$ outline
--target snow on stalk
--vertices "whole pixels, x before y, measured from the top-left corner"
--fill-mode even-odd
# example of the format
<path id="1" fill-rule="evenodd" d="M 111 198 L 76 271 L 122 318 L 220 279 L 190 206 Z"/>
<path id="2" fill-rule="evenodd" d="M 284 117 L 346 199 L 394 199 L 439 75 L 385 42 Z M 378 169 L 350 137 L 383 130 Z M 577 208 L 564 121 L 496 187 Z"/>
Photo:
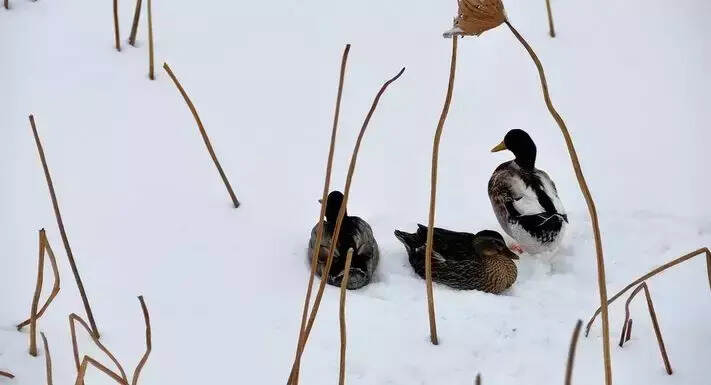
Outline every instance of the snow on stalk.
<path id="1" fill-rule="evenodd" d="M 211 157 L 232 200 L 234 207 L 238 208 L 240 204 L 223 169 L 220 164 L 215 153 L 209 138 L 195 107 L 191 100 L 179 81 L 170 68 L 167 63 L 164 63 L 163 67 L 175 84 L 184 99 L 195 119 L 204 142 Z"/>
<path id="2" fill-rule="evenodd" d="M 347 44 L 342 55 L 336 103 L 327 160 L 325 177 L 317 228 L 316 245 L 320 244 L 323 237 L 324 220 L 327 198 L 329 192 L 336 137 L 341 105 L 346 66 L 351 45 Z M 311 259 L 310 272 L 299 331 L 299 337 L 297 343 L 297 350 L 295 358 L 295 362 L 300 359 L 305 342 L 303 342 L 305 329 L 309 312 L 309 308 L 318 257 L 318 248 L 315 248 Z M 290 384 L 294 381 L 298 383 L 299 368 L 298 365 L 296 371 L 291 373 L 287 383 Z"/>
<path id="3" fill-rule="evenodd" d="M 36 145 L 43 168 L 50 195 L 52 202 L 55 215 L 62 239 L 65 250 L 82 299 L 83 304 L 91 327 L 92 334 L 98 339 L 100 335 L 98 328 L 95 322 L 91 308 L 77 267 L 68 239 L 60 211 L 56 194 L 43 149 L 36 126 L 34 116 L 30 114 L 29 118 Z"/>
<path id="4" fill-rule="evenodd" d="M 358 154 L 364 134 L 382 96 L 389 85 L 401 77 L 405 70 L 404 66 L 397 75 L 385 82 L 378 92 L 366 117 L 360 130 L 351 158 L 343 194 L 343 200 L 336 221 L 330 249 L 325 266 L 323 271 L 329 272 L 332 264 L 335 250 L 340 233 L 341 227 L 345 214 L 351 187 L 353 174 L 354 173 Z M 292 384 L 296 385 L 298 381 L 296 374 L 300 365 L 301 355 L 310 333 L 313 327 L 323 294 L 327 280 L 324 276 L 320 282 L 319 288 L 316 296 L 306 329 L 303 332 L 303 337 L 300 349 L 291 371 L 288 384 Z"/>

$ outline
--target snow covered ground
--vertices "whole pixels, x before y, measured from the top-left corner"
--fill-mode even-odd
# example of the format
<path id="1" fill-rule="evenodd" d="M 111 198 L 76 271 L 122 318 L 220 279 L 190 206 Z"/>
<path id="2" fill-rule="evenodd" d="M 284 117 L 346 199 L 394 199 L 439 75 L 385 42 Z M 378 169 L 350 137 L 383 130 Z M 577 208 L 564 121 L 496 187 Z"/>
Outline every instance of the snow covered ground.
<path id="1" fill-rule="evenodd" d="M 0 368 L 18 376 L 1 384 L 37 385 L 44 382 L 44 360 L 27 355 L 27 333 L 16 333 L 14 325 L 28 315 L 36 275 L 37 229 L 45 227 L 60 264 L 63 290 L 39 325 L 51 342 L 56 384 L 72 383 L 74 374 L 67 314 L 84 313 L 60 239 L 26 115 L 34 112 L 55 182 L 67 230 L 105 343 L 131 373 L 144 349 L 143 322 L 136 295 L 144 294 L 152 317 L 154 350 L 142 375 L 142 384 L 285 383 L 293 356 L 307 275 L 305 256 L 307 238 L 317 216 L 341 52 L 346 41 L 352 43 L 332 185 L 342 187 L 355 135 L 379 85 L 405 65 L 408 71 L 386 93 L 365 136 L 348 210 L 369 220 L 383 252 L 376 282 L 348 296 L 348 384 L 470 384 L 478 371 L 490 385 L 562 383 L 569 338 L 577 318 L 587 319 L 598 305 L 594 252 L 588 218 L 559 131 L 543 106 L 535 67 L 505 27 L 461 41 L 455 93 L 441 148 L 437 225 L 462 230 L 499 229 L 485 193 L 490 172 L 511 155 L 488 153 L 510 128 L 526 128 L 539 146 L 538 164 L 552 176 L 571 215 L 571 228 L 558 255 L 550 261 L 523 256 L 516 285 L 502 297 L 435 287 L 440 346 L 429 345 L 424 284 L 409 268 L 404 249 L 391 233 L 427 220 L 431 141 L 444 97 L 451 43 L 441 38 L 456 11 L 455 1 L 396 0 L 256 2 L 154 1 L 157 81 L 149 82 L 145 18 L 139 30 L 139 49 L 126 45 L 134 3 L 119 1 L 124 52 L 113 51 L 111 1 L 11 1 L 12 11 L 0 10 L 0 187 Z M 509 18 L 529 40 L 544 62 L 554 101 L 570 127 L 600 213 L 610 294 L 657 265 L 711 243 L 707 145 L 711 140 L 708 100 L 711 37 L 705 31 L 711 8 L 708 1 L 629 0 L 622 2 L 552 1 L 559 38 L 549 39 L 544 1 L 507 1 Z M 649 281 L 675 375 L 666 376 L 642 298 L 633 305 L 634 334 L 623 350 L 613 345 L 614 383 L 708 385 L 707 363 L 711 357 L 711 301 L 703 256 Z M 303 361 L 302 384 L 334 384 L 338 365 L 337 290 L 329 286 Z M 243 206 L 234 211 L 205 150 L 188 109 L 160 65 L 167 60 L 194 101 Z M 575 384 L 602 384 L 601 333 L 599 322 L 579 345 Z M 617 340 L 624 312 L 622 300 L 610 309 L 613 343 Z M 101 357 L 84 336 L 81 349 Z M 109 384 L 109 380 L 91 373 L 90 384 Z"/>

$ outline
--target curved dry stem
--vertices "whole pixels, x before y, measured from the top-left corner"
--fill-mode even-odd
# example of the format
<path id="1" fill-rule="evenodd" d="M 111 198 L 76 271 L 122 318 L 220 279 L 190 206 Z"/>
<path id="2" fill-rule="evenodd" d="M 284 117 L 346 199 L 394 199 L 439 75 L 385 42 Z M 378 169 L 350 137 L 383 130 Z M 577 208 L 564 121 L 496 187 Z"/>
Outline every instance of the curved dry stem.
<path id="1" fill-rule="evenodd" d="M 71 334 L 73 351 L 76 368 L 80 374 L 82 365 L 79 360 L 79 350 L 76 335 L 76 325 L 77 321 L 88 333 L 91 338 L 98 348 L 108 356 L 120 372 L 120 379 L 123 379 L 124 383 L 129 384 L 124 370 L 113 354 L 92 334 L 90 329 L 86 322 L 77 315 L 73 313 L 69 315 L 70 330 Z M 90 357 L 84 356 L 84 361 L 88 358 L 93 361 Z M 78 385 L 82 384 L 81 382 L 77 382 Z"/>
<path id="2" fill-rule="evenodd" d="M 238 208 L 240 204 L 222 167 L 218 160 L 202 122 L 194 105 L 179 81 L 170 68 L 167 63 L 164 63 L 163 67 L 175 84 L 185 101 L 193 115 L 207 149 L 229 194 L 235 208 Z"/>
<path id="3" fill-rule="evenodd" d="M 644 290 L 647 304 L 660 351 L 665 366 L 666 372 L 671 376 L 673 373 L 665 346 L 652 300 L 651 295 L 646 282 L 642 282 L 630 295 L 625 304 L 625 319 L 622 330 L 621 339 L 619 345 L 622 348 L 625 341 L 625 336 L 628 341 L 631 336 L 631 323 L 629 306 L 632 301 L 641 290 Z"/>
<path id="4" fill-rule="evenodd" d="M 353 251 L 351 247 L 347 253 L 344 270 L 344 275 L 341 283 L 340 292 L 339 320 L 340 330 L 340 343 L 341 341 L 340 351 L 339 385 L 345 385 L 345 372 L 346 350 L 347 337 L 346 334 L 345 305 L 346 291 L 348 283 L 352 261 Z"/>
<path id="5" fill-rule="evenodd" d="M 54 277 L 54 283 L 53 288 L 49 296 L 38 312 L 36 314 L 36 319 L 39 320 L 43 315 L 60 291 L 60 279 L 58 267 L 55 255 L 46 237 L 44 229 L 40 230 L 40 241 L 44 248 L 49 257 Z M 19 331 L 26 326 L 30 325 L 33 317 L 31 317 L 17 325 L 17 330 Z M 39 294 L 36 290 L 35 295 L 38 301 L 39 299 Z"/>
<path id="6" fill-rule="evenodd" d="M 342 55 L 336 103 L 326 166 L 326 172 L 317 227 L 317 235 L 314 245 L 320 245 L 323 237 L 323 229 L 327 198 L 329 192 L 332 169 L 333 158 L 335 150 L 335 144 L 341 105 L 344 81 L 347 61 L 351 45 L 347 44 Z M 302 342 L 307 320 L 310 301 L 312 293 L 319 247 L 315 247 L 311 257 L 311 266 L 302 314 L 296 353 L 295 362 L 301 354 Z M 297 371 L 292 373 L 288 379 L 287 384 L 291 384 L 293 380 L 298 384 L 298 366 Z"/>
<path id="7" fill-rule="evenodd" d="M 572 376 L 576 350 L 577 344 L 582 326 L 583 320 L 578 320 L 575 327 L 571 340 L 569 350 L 567 363 L 566 368 L 565 381 L 565 385 L 572 385 Z"/>
<path id="8" fill-rule="evenodd" d="M 456 71 L 457 45 L 458 40 L 457 36 L 452 36 L 452 49 L 450 71 L 446 96 L 442 112 L 437 126 L 433 144 L 431 172 L 431 184 L 427 240 L 426 244 L 425 265 L 426 293 L 427 297 L 429 322 L 431 343 L 437 345 L 438 343 L 432 282 L 432 271 L 431 266 L 433 246 L 433 241 L 436 201 L 439 147 L 444 126 L 448 113 L 452 97 Z"/>
<path id="9" fill-rule="evenodd" d="M 30 341 L 29 354 L 35 358 L 37 355 L 37 337 L 36 333 L 37 319 L 38 319 L 37 314 L 39 299 L 42 289 L 43 284 L 45 244 L 44 245 L 42 234 L 44 230 L 42 228 L 39 235 L 39 246 L 38 269 L 35 292 L 33 297 L 30 314 Z"/>
<path id="10" fill-rule="evenodd" d="M 550 113 L 558 125 L 564 138 L 578 183 L 587 205 L 592 224 L 592 228 L 594 236 L 598 275 L 598 284 L 603 320 L 603 349 L 605 380 L 606 385 L 612 385 L 612 373 L 609 328 L 609 321 L 607 305 L 607 294 L 603 248 L 598 217 L 595 204 L 582 171 L 581 166 L 572 139 L 565 123 L 553 105 L 549 93 L 547 82 L 542 64 L 532 48 L 518 31 L 514 27 L 507 19 L 506 24 L 514 35 L 530 55 L 539 73 L 545 103 Z"/>
<path id="11" fill-rule="evenodd" d="M 127 381 L 119 376 L 108 368 L 92 358 L 88 356 L 84 356 L 74 385 L 83 385 L 85 376 L 89 365 L 90 364 L 102 372 L 107 375 L 118 383 L 122 385 L 127 385 Z"/>
<path id="12" fill-rule="evenodd" d="M 43 341 L 45 356 L 46 371 L 46 375 L 47 385 L 53 385 L 52 372 L 52 364 L 50 352 L 48 342 L 45 334 L 41 331 L 41 337 Z"/>
<path id="13" fill-rule="evenodd" d="M 331 245 L 325 267 L 322 271 L 329 272 L 332 264 L 336 245 L 339 238 L 341 227 L 348 201 L 353 174 L 355 170 L 359 148 L 368 125 L 376 109 L 380 99 L 389 85 L 398 79 L 405 72 L 404 66 L 398 74 L 384 83 L 376 96 L 361 128 L 353 151 L 347 176 L 343 195 L 343 199 L 335 225 Z M 313 327 L 323 294 L 327 279 L 324 277 L 320 282 L 319 288 L 310 315 L 301 343 L 300 353 L 294 363 L 290 376 L 292 383 L 295 383 L 295 374 L 298 370 L 303 350 Z"/>
<path id="14" fill-rule="evenodd" d="M 711 251 L 705 247 L 682 256 L 663 265 L 653 270 L 637 279 L 618 292 L 618 293 L 611 297 L 607 303 L 608 307 L 611 304 L 629 290 L 652 277 L 668 269 L 684 262 L 700 254 L 706 254 L 707 264 L 707 270 L 710 288 L 711 286 Z M 596 318 L 601 312 L 601 308 L 598 308 L 593 315 L 587 324 L 585 335 L 587 337 Z"/>
<path id="15" fill-rule="evenodd" d="M 100 334 L 97 326 L 80 276 L 69 242 L 64 225 L 59 207 L 57 198 L 43 148 L 36 126 L 34 116 L 30 114 L 29 118 L 39 156 L 42 164 L 52 203 L 56 219 L 65 250 L 85 309 L 94 337 L 100 338 Z"/>
<path id="16" fill-rule="evenodd" d="M 133 376 L 132 385 L 137 385 L 139 378 L 141 372 L 144 366 L 148 359 L 152 349 L 152 334 L 151 329 L 150 318 L 148 310 L 142 295 L 137 298 L 139 299 L 143 314 L 146 327 L 146 351 L 142 357 L 134 372 Z"/>

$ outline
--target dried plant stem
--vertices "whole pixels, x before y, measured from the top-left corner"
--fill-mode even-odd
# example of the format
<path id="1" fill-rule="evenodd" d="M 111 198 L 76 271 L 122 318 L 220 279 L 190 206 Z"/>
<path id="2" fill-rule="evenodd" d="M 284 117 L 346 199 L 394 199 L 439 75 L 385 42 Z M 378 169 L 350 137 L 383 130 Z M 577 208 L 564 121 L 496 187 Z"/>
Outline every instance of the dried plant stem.
<path id="1" fill-rule="evenodd" d="M 136 0 L 136 4 L 132 26 L 128 42 L 130 45 L 135 46 L 136 37 L 137 33 L 137 29 L 139 24 L 140 17 L 142 4 L 142 0 Z"/>
<path id="2" fill-rule="evenodd" d="M 164 63 L 163 67 L 175 84 L 187 104 L 195 119 L 204 142 L 211 157 L 227 189 L 235 208 L 239 207 L 240 203 L 237 198 L 226 175 L 219 162 L 199 116 L 195 107 L 188 95 L 177 78 L 173 73 L 167 63 Z"/>
<path id="3" fill-rule="evenodd" d="M 448 87 L 442 112 L 437 127 L 433 144 L 431 174 L 431 185 L 428 226 L 425 260 L 426 292 L 427 298 L 431 344 L 438 345 L 438 340 L 435 315 L 435 309 L 432 282 L 432 256 L 436 201 L 438 166 L 439 147 L 444 125 L 448 114 L 453 92 L 456 71 L 457 45 L 458 40 L 457 36 L 452 36 L 452 51 Z"/>
<path id="4" fill-rule="evenodd" d="M 154 67 L 154 41 L 153 37 L 152 14 L 152 0 L 147 0 L 148 27 L 149 35 L 149 77 L 151 80 L 155 80 Z"/>
<path id="5" fill-rule="evenodd" d="M 45 229 L 41 229 L 40 232 L 40 251 L 41 255 L 40 258 L 43 259 L 43 253 L 46 251 L 49 257 L 54 277 L 54 283 L 52 291 L 46 301 L 37 313 L 35 318 L 39 320 L 47 309 L 51 303 L 58 294 L 60 290 L 60 279 L 58 267 L 55 255 L 46 237 Z M 32 320 L 32 315 L 28 319 L 17 325 L 17 330 L 19 331 L 26 326 L 31 324 Z M 35 298 L 32 300 L 39 300 L 39 291 L 35 290 Z"/>
<path id="6" fill-rule="evenodd" d="M 335 143 L 340 112 L 345 74 L 347 61 L 351 45 L 347 43 L 342 55 L 336 103 L 330 141 L 329 150 L 326 166 L 326 172 L 324 186 L 322 193 L 321 205 L 317 228 L 317 234 L 315 244 L 320 245 L 323 235 L 323 229 L 327 198 L 329 192 L 332 169 L 333 158 L 335 150 Z M 311 266 L 307 289 L 302 314 L 301 322 L 299 332 L 299 338 L 297 342 L 297 351 L 295 361 L 301 354 L 300 349 L 302 345 L 302 341 L 306 325 L 308 314 L 318 256 L 318 248 L 315 248 L 311 257 Z M 298 384 L 298 366 L 297 371 L 293 372 L 287 383 L 290 384 L 295 380 Z"/>
<path id="7" fill-rule="evenodd" d="M 44 333 L 41 333 L 41 337 L 43 341 L 45 355 L 46 373 L 47 385 L 53 385 L 52 372 L 52 364 L 50 352 L 48 342 L 46 337 Z"/>
<path id="8" fill-rule="evenodd" d="M 99 349 L 107 355 L 118 369 L 120 373 L 120 379 L 123 379 L 123 384 L 128 384 L 128 381 L 125 372 L 120 364 L 113 354 L 91 333 L 91 331 L 86 322 L 77 315 L 73 313 L 69 315 L 70 330 L 76 369 L 81 376 L 81 377 L 78 376 L 77 381 L 81 378 L 83 379 L 82 370 L 82 366 L 87 362 L 80 363 L 79 356 L 79 352 L 76 334 L 76 323 L 79 323 L 89 334 L 93 341 Z M 89 357 L 84 356 L 84 362 Z M 82 382 L 77 382 L 78 385 L 82 385 Z"/>
<path id="9" fill-rule="evenodd" d="M 45 249 L 42 235 L 43 229 L 41 229 L 39 237 L 39 248 L 38 271 L 35 291 L 32 302 L 30 316 L 30 342 L 29 355 L 36 357 L 37 355 L 37 337 L 36 332 L 38 306 L 43 284 L 44 260 Z"/>
<path id="10" fill-rule="evenodd" d="M 100 370 L 102 372 L 107 375 L 120 384 L 127 385 L 126 380 L 121 378 L 115 373 L 100 363 L 88 356 L 84 356 L 78 372 L 77 378 L 74 385 L 84 385 L 84 378 L 89 364 Z"/>
<path id="11" fill-rule="evenodd" d="M 152 349 L 152 344 L 150 318 L 148 310 L 142 295 L 137 298 L 139 299 L 143 314 L 146 327 L 146 352 L 142 357 L 134 372 L 133 376 L 132 385 L 137 385 L 141 371 L 147 361 Z"/>
<path id="12" fill-rule="evenodd" d="M 599 293 L 602 311 L 603 323 L 603 349 L 605 380 L 606 385 L 612 385 L 612 369 L 610 347 L 609 322 L 607 304 L 607 294 L 603 248 L 598 217 L 595 204 L 582 171 L 581 166 L 572 139 L 565 123 L 560 115 L 555 109 L 550 98 L 547 82 L 541 62 L 531 47 L 519 32 L 518 32 L 507 19 L 506 23 L 510 30 L 524 47 L 531 57 L 535 64 L 538 70 L 543 92 L 545 102 L 550 113 L 559 126 L 565 140 L 578 183 L 586 202 L 592 223 L 592 228 L 594 235 L 597 264 Z"/>
<path id="13" fill-rule="evenodd" d="M 14 375 L 8 372 L 4 371 L 0 371 L 0 376 L 12 379 L 15 377 Z M 6 3 L 7 5 L 7 0 Z M 7 6 L 6 7 L 7 9 Z"/>
<path id="14" fill-rule="evenodd" d="M 707 248 L 702 248 L 682 256 L 659 267 L 654 269 L 631 283 L 609 299 L 607 303 L 608 307 L 611 304 L 629 290 L 652 277 L 668 269 L 684 262 L 694 257 L 706 253 L 708 277 L 710 286 L 711 288 L 711 251 Z M 601 313 L 601 309 L 599 307 L 593 315 L 587 324 L 585 336 L 587 337 L 590 331 L 592 325 L 596 319 L 597 315 Z"/>
<path id="15" fill-rule="evenodd" d="M 44 172 L 55 214 L 60 233 L 71 268 L 80 293 L 85 310 L 90 323 L 92 332 L 95 338 L 99 338 L 100 334 L 95 322 L 87 296 L 70 246 L 63 222 L 56 195 L 49 170 L 42 145 L 37 131 L 35 121 L 32 114 L 29 117 L 34 137 Z"/>
<path id="16" fill-rule="evenodd" d="M 121 51 L 120 36 L 119 28 L 118 7 L 118 0 L 113 0 L 113 14 L 114 24 L 115 40 L 115 44 L 116 50 L 120 52 Z"/>
<path id="17" fill-rule="evenodd" d="M 333 260 L 335 250 L 339 236 L 349 197 L 353 174 L 355 170 L 359 149 L 364 135 L 368 125 L 376 109 L 380 99 L 389 85 L 398 79 L 405 72 L 404 66 L 397 75 L 385 82 L 377 94 L 367 115 L 360 130 L 351 158 L 345 186 L 343 192 L 344 196 L 335 225 L 334 231 L 328 257 L 323 271 L 327 274 L 330 270 Z M 320 282 L 318 291 L 313 304 L 307 325 L 302 338 L 298 352 L 297 358 L 294 363 L 290 376 L 291 384 L 296 385 L 298 379 L 295 375 L 300 365 L 301 356 L 315 321 L 326 284 L 327 278 L 323 277 Z"/>
<path id="18" fill-rule="evenodd" d="M 626 331 L 625 342 L 630 340 L 632 331 L 633 321 L 634 320 L 630 319 L 627 324 Z"/>
<path id="19" fill-rule="evenodd" d="M 340 328 L 340 340 L 341 344 L 340 349 L 340 360 L 339 381 L 339 385 L 345 385 L 345 372 L 346 350 L 347 337 L 346 332 L 345 307 L 346 291 L 348 284 L 353 253 L 353 249 L 351 247 L 347 253 L 344 270 L 343 278 L 341 283 L 340 292 L 339 320 Z"/>
<path id="20" fill-rule="evenodd" d="M 550 0 L 546 0 L 547 11 L 549 24 L 549 33 L 552 38 L 556 38 L 556 35 L 552 13 L 552 9 L 551 7 Z"/>
<path id="21" fill-rule="evenodd" d="M 565 381 L 565 385 L 572 385 L 572 378 L 573 368 L 575 357 L 577 343 L 582 326 L 582 320 L 578 320 L 575 327 L 571 340 L 569 350 L 568 358 L 566 368 Z"/>
<path id="22" fill-rule="evenodd" d="M 625 320 L 623 324 L 621 340 L 618 346 L 623 347 L 625 336 L 628 341 L 631 336 L 631 323 L 629 306 L 636 295 L 643 290 L 645 294 L 647 304 L 660 351 L 665 366 L 666 372 L 671 376 L 673 373 L 666 350 L 656 314 L 649 289 L 646 282 L 642 282 L 630 295 L 626 302 L 625 309 Z"/>
<path id="23" fill-rule="evenodd" d="M 481 374 L 477 374 L 475 381 L 475 385 L 481 385 L 482 383 Z"/>
<path id="24" fill-rule="evenodd" d="M 4 0 L 4 6 L 6 10 L 9 10 L 9 0 Z M 0 373 L 4 373 L 2 372 L 0 372 Z"/>

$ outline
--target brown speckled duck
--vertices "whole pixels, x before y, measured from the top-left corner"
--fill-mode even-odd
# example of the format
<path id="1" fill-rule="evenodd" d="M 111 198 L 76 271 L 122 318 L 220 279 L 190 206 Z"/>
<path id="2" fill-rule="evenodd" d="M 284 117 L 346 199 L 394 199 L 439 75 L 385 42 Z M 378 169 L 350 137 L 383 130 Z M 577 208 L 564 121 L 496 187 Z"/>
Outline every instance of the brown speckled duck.
<path id="1" fill-rule="evenodd" d="M 476 290 L 498 294 L 512 286 L 517 277 L 517 268 L 513 260 L 519 257 L 506 246 L 502 236 L 497 231 L 485 230 L 475 234 L 463 232 L 456 232 L 435 227 L 432 260 L 432 280 L 459 290 Z M 416 273 L 421 277 L 425 278 L 425 254 L 427 234 L 427 226 L 418 225 L 418 231 L 413 234 L 396 230 L 395 235 L 405 246 L 409 255 L 409 261 Z"/>

